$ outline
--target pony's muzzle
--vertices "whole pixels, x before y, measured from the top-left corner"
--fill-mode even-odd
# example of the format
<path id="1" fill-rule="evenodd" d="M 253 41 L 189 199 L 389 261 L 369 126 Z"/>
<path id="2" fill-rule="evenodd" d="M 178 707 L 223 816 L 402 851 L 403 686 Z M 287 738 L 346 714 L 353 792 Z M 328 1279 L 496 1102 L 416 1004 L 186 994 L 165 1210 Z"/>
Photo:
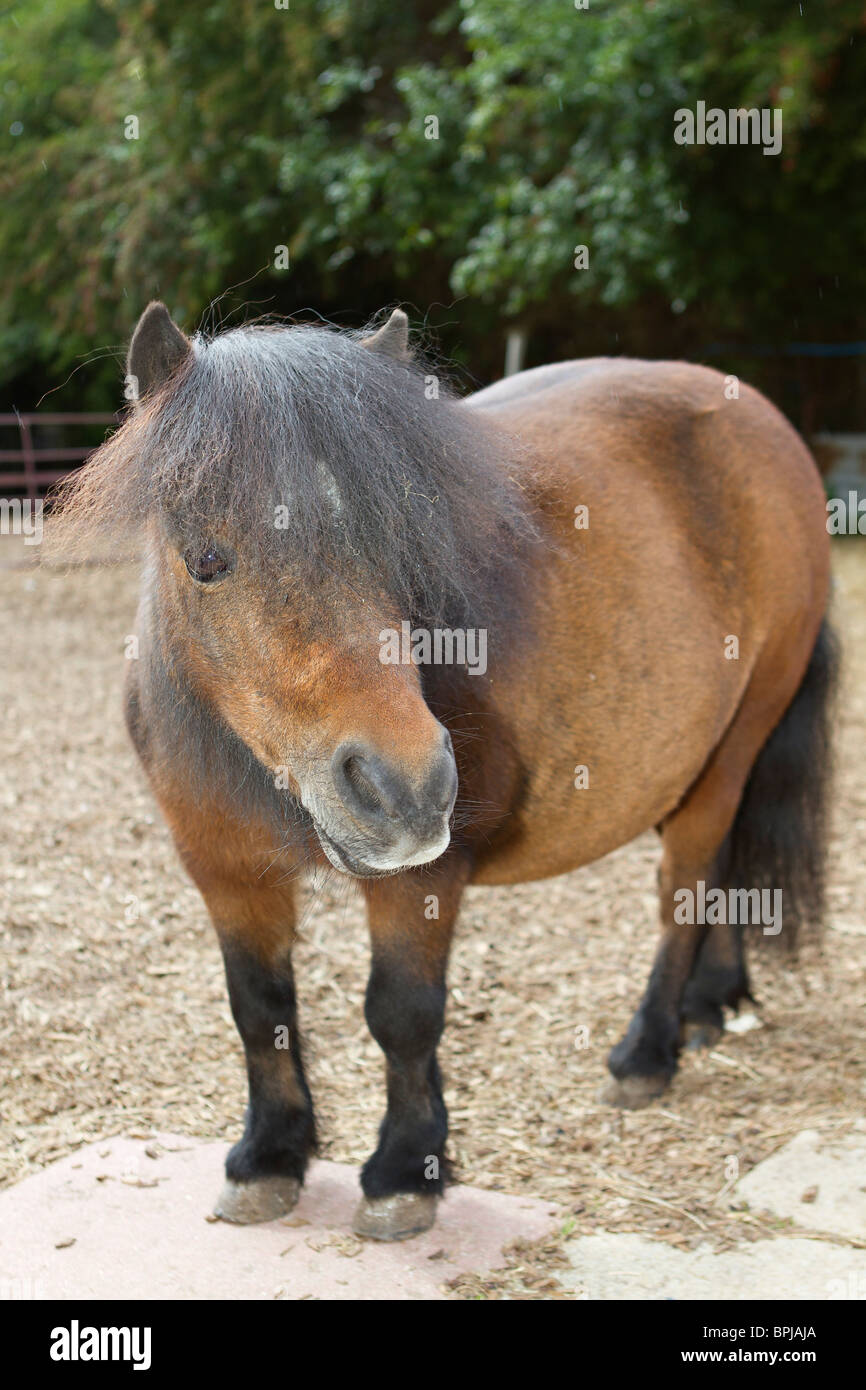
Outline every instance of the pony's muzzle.
<path id="1" fill-rule="evenodd" d="M 393 868 L 426 862 L 440 854 L 448 843 L 447 825 L 456 799 L 458 778 L 450 735 L 442 726 L 438 747 L 419 770 L 390 760 L 369 746 L 358 742 L 344 743 L 334 752 L 331 768 L 335 788 L 356 835 L 359 830 L 369 842 L 375 868 Z"/>

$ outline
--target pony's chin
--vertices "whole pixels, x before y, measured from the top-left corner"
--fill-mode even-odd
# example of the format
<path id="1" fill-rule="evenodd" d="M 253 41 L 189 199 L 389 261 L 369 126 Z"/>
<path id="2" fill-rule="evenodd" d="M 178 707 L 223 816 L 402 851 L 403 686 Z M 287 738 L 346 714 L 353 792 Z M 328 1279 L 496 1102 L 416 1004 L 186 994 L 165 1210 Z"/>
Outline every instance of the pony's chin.
<path id="1" fill-rule="evenodd" d="M 353 857 L 324 831 L 318 822 L 314 822 L 317 836 L 322 849 L 331 865 L 340 872 L 356 878 L 377 878 L 386 876 L 395 870 L 377 869 Z"/>
<path id="2" fill-rule="evenodd" d="M 314 820 L 315 829 L 322 849 L 332 866 L 342 873 L 358 878 L 380 878 L 393 875 L 434 860 L 446 849 L 450 840 L 450 835 L 447 829 L 443 832 L 443 843 L 431 853 L 416 854 L 405 861 L 383 866 L 373 866 L 349 854 L 347 850 L 324 831 L 318 821 Z"/>

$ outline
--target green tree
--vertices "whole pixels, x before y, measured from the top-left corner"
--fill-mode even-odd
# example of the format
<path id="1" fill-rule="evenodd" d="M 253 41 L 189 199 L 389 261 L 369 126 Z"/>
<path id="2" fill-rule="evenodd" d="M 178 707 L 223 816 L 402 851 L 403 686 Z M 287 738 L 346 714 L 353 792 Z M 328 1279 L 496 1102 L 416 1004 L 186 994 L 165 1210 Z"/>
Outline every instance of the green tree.
<path id="1" fill-rule="evenodd" d="M 261 0 L 33 0 L 6 13 L 0 43 L 0 379 L 18 378 L 28 366 L 58 374 L 96 348 L 120 348 L 144 301 L 159 294 L 189 326 L 231 286 L 204 323 L 218 322 L 246 303 L 282 313 L 307 306 L 357 318 L 387 300 L 405 299 L 422 314 L 436 304 L 446 346 L 493 372 L 500 359 L 503 327 L 517 322 L 535 333 L 549 356 L 625 342 L 648 351 L 696 351 L 714 336 L 771 343 L 862 333 L 866 264 L 855 252 L 866 232 L 864 23 L 861 0 L 704 0 L 592 0 L 581 10 L 570 0 L 425 0 L 401 7 L 388 0 L 292 0 L 288 11 Z M 775 158 L 754 147 L 680 146 L 673 139 L 675 110 L 702 101 L 717 107 L 782 107 L 785 145 Z M 90 383 L 116 383 L 116 363 L 87 369 Z M 588 246 L 589 268 L 575 269 L 574 248 Z M 279 246 L 288 247 L 289 269 L 280 269 Z"/>

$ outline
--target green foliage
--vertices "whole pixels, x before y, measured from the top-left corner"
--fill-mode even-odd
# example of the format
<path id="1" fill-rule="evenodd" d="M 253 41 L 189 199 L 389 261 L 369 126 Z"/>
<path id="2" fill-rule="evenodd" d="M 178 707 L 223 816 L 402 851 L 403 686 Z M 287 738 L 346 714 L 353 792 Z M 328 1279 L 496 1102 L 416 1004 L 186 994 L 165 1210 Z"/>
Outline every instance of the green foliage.
<path id="1" fill-rule="evenodd" d="M 421 309 L 465 297 L 457 312 L 476 352 L 493 324 L 545 325 L 565 342 L 570 321 L 636 322 L 649 314 L 664 340 L 688 322 L 695 337 L 740 335 L 757 342 L 854 332 L 866 291 L 866 259 L 854 255 L 866 232 L 865 32 L 861 0 L 590 0 L 586 11 L 556 0 L 294 0 L 286 11 L 264 0 L 31 0 L 6 12 L 0 33 L 0 381 L 37 366 L 56 374 L 96 348 L 120 348 L 144 302 L 159 294 L 188 326 L 215 296 L 236 285 L 219 312 L 247 301 L 281 312 L 309 305 L 362 316 L 383 300 L 405 299 Z M 702 100 L 719 107 L 783 107 L 785 146 L 777 158 L 752 147 L 679 146 L 673 141 L 674 111 Z M 573 268 L 576 245 L 589 246 L 589 270 Z M 275 247 L 289 247 L 290 270 L 275 269 Z M 429 116 L 439 120 L 439 139 L 424 136 Z M 107 385 L 117 368 L 88 369 Z M 127 139 L 128 116 L 138 118 L 139 138 Z"/>

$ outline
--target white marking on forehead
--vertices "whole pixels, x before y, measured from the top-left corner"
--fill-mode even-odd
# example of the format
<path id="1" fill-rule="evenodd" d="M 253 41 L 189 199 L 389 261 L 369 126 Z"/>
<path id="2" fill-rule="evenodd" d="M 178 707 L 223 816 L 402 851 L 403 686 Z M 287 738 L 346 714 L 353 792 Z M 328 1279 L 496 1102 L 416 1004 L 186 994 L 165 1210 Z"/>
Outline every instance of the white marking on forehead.
<path id="1" fill-rule="evenodd" d="M 328 466 L 323 460 L 319 459 L 316 464 L 316 469 L 321 491 L 331 505 L 335 514 L 339 516 L 344 512 L 343 499 L 333 474 Z"/>
<path id="2" fill-rule="evenodd" d="M 329 504 L 335 516 L 341 516 L 344 511 L 342 495 L 331 471 L 323 461 L 318 460 L 315 466 L 318 490 Z M 289 527 L 293 502 L 292 495 L 284 490 L 284 494 L 288 499 L 275 506 L 275 524 L 277 528 L 285 530 Z"/>

